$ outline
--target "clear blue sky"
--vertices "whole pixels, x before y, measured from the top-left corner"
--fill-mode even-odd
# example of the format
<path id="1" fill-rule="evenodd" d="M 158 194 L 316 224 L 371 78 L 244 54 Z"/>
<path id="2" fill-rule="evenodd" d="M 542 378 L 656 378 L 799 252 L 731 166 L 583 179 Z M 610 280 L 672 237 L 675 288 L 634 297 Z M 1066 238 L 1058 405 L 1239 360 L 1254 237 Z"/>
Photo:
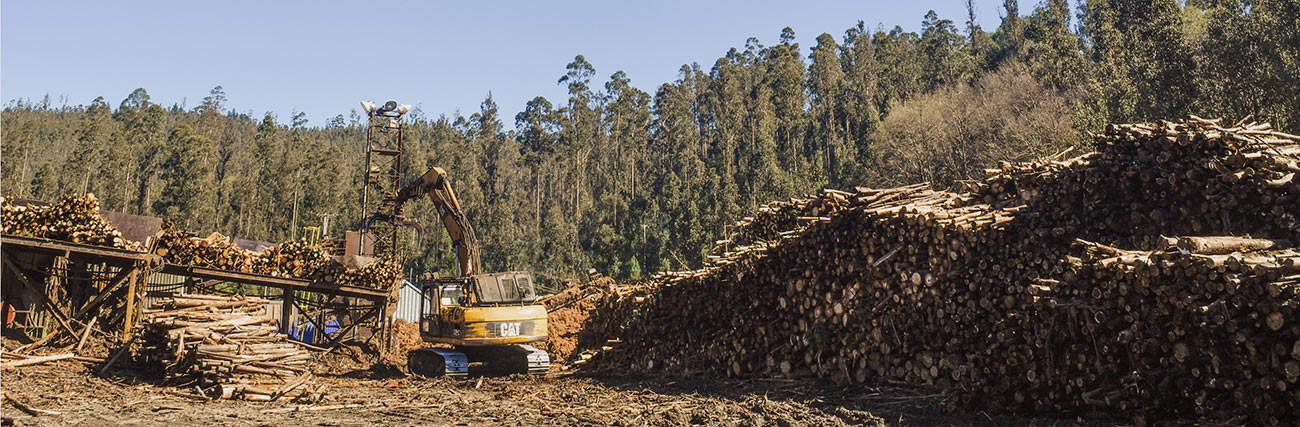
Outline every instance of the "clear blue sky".
<path id="1" fill-rule="evenodd" d="M 359 106 L 357 101 L 394 99 L 420 107 L 427 116 L 458 112 L 467 115 L 477 111 L 483 98 L 491 91 L 508 126 L 527 100 L 540 95 L 559 102 L 566 92 L 555 83 L 575 54 L 582 54 L 597 68 L 597 89 L 615 70 L 625 70 L 635 86 L 652 93 L 657 85 L 674 79 L 681 64 L 697 62 L 706 70 L 731 47 L 739 47 L 752 35 L 766 45 L 775 43 L 783 26 L 792 26 L 806 55 L 816 36 L 826 31 L 838 38 L 860 19 L 871 28 L 900 26 L 918 32 L 923 15 L 931 8 L 963 29 L 966 13 L 964 0 L 876 1 L 612 1 L 558 2 L 536 1 L 387 2 L 285 1 L 6 1 L 0 4 L 0 98 L 5 102 L 22 98 L 38 101 L 48 94 L 56 103 L 84 104 L 101 95 L 114 107 L 137 86 L 146 88 L 156 103 L 196 105 L 216 84 L 224 87 L 230 107 L 257 115 L 273 110 L 284 123 L 293 111 L 305 112 L 313 127 Z M 1000 23 L 1000 0 L 976 0 L 980 25 L 989 30 Z M 1035 2 L 1022 0 L 1021 13 L 1029 13 Z"/>

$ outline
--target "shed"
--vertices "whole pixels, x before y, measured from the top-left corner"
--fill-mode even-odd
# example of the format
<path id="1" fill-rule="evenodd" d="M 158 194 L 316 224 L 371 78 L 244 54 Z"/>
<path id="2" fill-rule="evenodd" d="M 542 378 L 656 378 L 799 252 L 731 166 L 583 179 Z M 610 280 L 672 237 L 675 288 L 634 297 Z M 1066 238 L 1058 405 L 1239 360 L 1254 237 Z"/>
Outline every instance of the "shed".
<path id="1" fill-rule="evenodd" d="M 393 315 L 394 319 L 403 319 L 418 324 L 420 311 L 420 292 L 419 288 L 409 281 L 403 279 L 399 292 L 397 303 L 397 308 Z"/>

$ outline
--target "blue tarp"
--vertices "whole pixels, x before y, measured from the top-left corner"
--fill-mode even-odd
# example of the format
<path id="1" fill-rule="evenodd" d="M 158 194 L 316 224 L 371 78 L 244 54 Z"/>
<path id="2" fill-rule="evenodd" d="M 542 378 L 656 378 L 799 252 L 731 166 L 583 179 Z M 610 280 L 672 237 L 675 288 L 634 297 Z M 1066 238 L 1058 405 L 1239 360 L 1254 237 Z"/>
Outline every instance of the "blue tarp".
<path id="1" fill-rule="evenodd" d="M 304 322 L 290 329 L 289 335 L 295 339 L 308 344 L 315 344 L 318 338 L 313 324 L 309 322 Z M 340 330 L 340 324 L 336 321 L 329 321 L 325 326 L 324 330 L 325 334 L 333 334 Z"/>

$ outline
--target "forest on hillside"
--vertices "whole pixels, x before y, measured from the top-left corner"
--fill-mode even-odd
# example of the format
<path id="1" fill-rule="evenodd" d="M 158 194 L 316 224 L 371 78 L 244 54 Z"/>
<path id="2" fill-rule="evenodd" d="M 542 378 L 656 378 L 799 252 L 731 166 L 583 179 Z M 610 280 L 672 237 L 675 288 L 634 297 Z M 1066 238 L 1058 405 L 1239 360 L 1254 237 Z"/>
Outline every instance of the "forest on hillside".
<path id="1" fill-rule="evenodd" d="M 516 117 L 501 117 L 490 94 L 471 116 L 408 114 L 408 180 L 435 166 L 446 168 L 479 236 L 485 270 L 528 269 L 555 278 L 575 278 L 590 268 L 627 281 L 658 270 L 700 266 L 706 250 L 736 221 L 763 203 L 829 188 L 876 187 L 928 181 L 939 187 L 950 187 L 1004 161 L 1023 161 L 1087 144 L 1088 134 L 1110 124 L 1196 115 L 1265 121 L 1286 132 L 1300 131 L 1300 5 L 1296 0 L 1087 0 L 1072 9 L 1066 0 L 1048 0 L 1022 12 L 1016 0 L 1005 0 L 998 28 L 979 28 L 973 13 L 963 17 L 923 16 L 921 32 L 868 27 L 864 22 L 837 34 L 822 33 L 811 48 L 796 44 L 793 29 L 784 28 L 774 42 L 750 38 L 709 65 L 682 64 L 677 79 L 644 92 L 622 71 L 604 74 L 580 55 L 558 74 L 567 99 L 533 98 Z M 335 215 L 331 236 L 359 226 L 364 137 L 363 117 L 355 111 L 312 125 L 299 113 L 285 120 L 270 111 L 260 118 L 238 111 L 217 85 L 197 107 L 158 105 L 142 87 L 115 103 L 102 96 L 80 106 L 16 100 L 4 105 L 1 180 L 4 196 L 50 200 L 69 192 L 95 192 L 105 209 L 164 217 L 191 231 L 275 242 L 302 237 L 305 225 L 319 225 L 322 215 Z M 412 235 L 403 240 L 412 273 L 452 271 L 455 255 L 428 201 L 410 203 L 406 212 L 430 231 L 422 243 Z"/>

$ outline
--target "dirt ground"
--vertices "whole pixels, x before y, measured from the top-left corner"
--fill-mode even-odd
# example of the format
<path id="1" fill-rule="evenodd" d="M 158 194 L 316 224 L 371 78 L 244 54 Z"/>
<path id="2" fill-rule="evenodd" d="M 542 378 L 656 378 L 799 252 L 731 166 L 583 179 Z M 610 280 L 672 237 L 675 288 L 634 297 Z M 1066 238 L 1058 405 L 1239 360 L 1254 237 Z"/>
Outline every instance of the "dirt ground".
<path id="1" fill-rule="evenodd" d="M 4 371 L 2 415 L 20 425 L 160 425 L 307 425 L 330 426 L 365 425 L 890 425 L 1004 425 L 1013 424 L 1062 425 L 1070 422 L 1000 418 L 978 413 L 946 413 L 939 395 L 924 390 L 843 388 L 808 380 L 740 380 L 709 378 L 642 378 L 557 374 L 545 377 L 476 378 L 464 381 L 408 377 L 377 361 L 368 369 L 319 376 L 318 382 L 329 385 L 327 400 L 314 406 L 299 406 L 288 402 L 206 401 L 191 390 L 162 387 L 142 373 L 120 370 L 99 377 L 93 365 L 74 361 L 62 361 Z M 17 410 L 10 398 L 32 408 L 56 412 L 60 415 L 31 416 Z M 321 407 L 338 409 L 315 411 L 294 410 Z"/>
<path id="2" fill-rule="evenodd" d="M 605 294 L 602 290 L 614 285 L 614 280 L 607 278 L 601 278 L 580 286 L 572 286 L 542 302 L 548 309 L 548 325 L 549 339 L 536 346 L 548 352 L 555 366 L 571 363 L 581 348 L 589 316 L 603 303 Z"/>

